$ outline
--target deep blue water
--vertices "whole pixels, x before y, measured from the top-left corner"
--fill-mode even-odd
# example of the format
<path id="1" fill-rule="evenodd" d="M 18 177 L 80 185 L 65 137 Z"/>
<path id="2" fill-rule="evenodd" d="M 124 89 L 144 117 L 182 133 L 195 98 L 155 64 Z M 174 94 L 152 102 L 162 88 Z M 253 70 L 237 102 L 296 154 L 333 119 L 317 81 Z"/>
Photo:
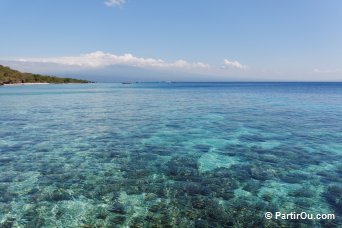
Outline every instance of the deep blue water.
<path id="1" fill-rule="evenodd" d="M 0 86 L 0 226 L 15 227 L 111 227 L 115 226 L 148 227 L 221 227 L 238 226 L 242 227 L 283 226 L 296 227 L 301 225 L 312 226 L 337 227 L 341 225 L 342 195 L 342 83 L 142 83 L 138 84 L 88 84 L 13 86 Z M 336 220 L 266 220 L 264 214 L 268 212 L 279 212 L 335 213 Z"/>

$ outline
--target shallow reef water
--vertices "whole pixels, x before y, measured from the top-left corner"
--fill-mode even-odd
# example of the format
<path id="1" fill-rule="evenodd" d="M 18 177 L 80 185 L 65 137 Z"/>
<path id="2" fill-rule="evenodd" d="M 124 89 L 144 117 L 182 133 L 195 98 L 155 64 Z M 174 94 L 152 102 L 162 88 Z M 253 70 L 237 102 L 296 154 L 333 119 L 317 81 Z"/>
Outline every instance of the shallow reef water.
<path id="1" fill-rule="evenodd" d="M 140 83 L 136 84 L 37 85 L 0 87 L 0 227 L 327 227 L 342 227 L 342 83 Z M 265 219 L 265 212 L 335 214 L 336 219 L 316 220 Z"/>

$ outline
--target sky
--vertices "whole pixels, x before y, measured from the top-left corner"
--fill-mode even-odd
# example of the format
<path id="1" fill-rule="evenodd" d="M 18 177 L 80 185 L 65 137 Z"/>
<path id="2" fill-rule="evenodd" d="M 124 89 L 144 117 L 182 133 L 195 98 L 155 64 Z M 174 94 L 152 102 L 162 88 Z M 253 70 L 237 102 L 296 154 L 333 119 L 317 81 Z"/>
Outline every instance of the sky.
<path id="1" fill-rule="evenodd" d="M 288 0 L 284 1 L 270 0 L 170 0 L 166 1 L 146 0 L 0 0 L 0 17 L 1 25 L 0 46 L 0 64 L 11 66 L 19 70 L 65 76 L 85 77 L 94 81 L 166 80 L 175 81 L 342 81 L 342 0 Z"/>

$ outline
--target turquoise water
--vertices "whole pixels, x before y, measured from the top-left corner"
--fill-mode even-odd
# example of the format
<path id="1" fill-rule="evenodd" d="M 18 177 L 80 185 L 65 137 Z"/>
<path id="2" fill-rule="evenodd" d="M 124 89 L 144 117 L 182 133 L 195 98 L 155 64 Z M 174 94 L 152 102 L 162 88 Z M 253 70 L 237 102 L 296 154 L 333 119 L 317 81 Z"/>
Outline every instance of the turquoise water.
<path id="1" fill-rule="evenodd" d="M 342 224 L 342 84 L 308 83 L 146 83 L 135 84 L 40 85 L 0 87 L 0 227 L 198 227 L 217 227 L 308 226 L 337 227 Z M 266 220 L 264 214 L 268 212 L 334 213 L 338 217 L 334 220 Z"/>

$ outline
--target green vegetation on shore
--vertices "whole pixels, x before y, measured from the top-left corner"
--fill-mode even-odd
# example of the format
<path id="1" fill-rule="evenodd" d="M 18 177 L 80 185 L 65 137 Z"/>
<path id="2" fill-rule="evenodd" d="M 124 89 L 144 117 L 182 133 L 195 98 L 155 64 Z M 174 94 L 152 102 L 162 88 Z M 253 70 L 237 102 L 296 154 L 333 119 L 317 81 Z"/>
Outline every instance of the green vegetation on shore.
<path id="1" fill-rule="evenodd" d="M 5 66 L 0 65 L 0 85 L 8 84 L 29 83 L 56 83 L 54 84 L 63 83 L 89 83 L 89 81 L 69 78 L 62 78 L 43 75 L 38 74 L 24 73 L 17 71 Z"/>

